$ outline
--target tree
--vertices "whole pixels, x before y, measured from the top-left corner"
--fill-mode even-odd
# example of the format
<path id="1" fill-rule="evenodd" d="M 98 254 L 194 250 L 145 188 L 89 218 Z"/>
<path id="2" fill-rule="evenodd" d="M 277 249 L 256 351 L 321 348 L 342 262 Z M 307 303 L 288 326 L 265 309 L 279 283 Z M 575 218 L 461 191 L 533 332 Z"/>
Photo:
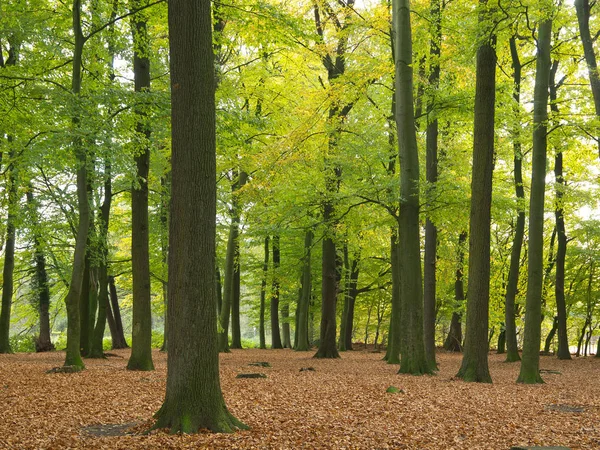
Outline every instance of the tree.
<path id="1" fill-rule="evenodd" d="M 465 300 L 463 277 L 464 269 L 464 245 L 467 237 L 467 233 L 463 231 L 459 235 L 454 288 L 454 298 L 456 302 L 455 309 L 459 308 Z M 452 314 L 450 328 L 448 335 L 444 343 L 444 347 L 447 351 L 460 352 L 462 351 L 462 315 L 460 311 L 453 310 Z"/>
<path id="2" fill-rule="evenodd" d="M 203 428 L 216 432 L 229 432 L 247 427 L 228 413 L 220 388 L 217 340 L 215 286 L 216 159 L 215 114 L 215 86 L 212 37 L 211 1 L 206 0 L 194 2 L 184 0 L 174 0 L 169 3 L 169 26 L 172 99 L 172 193 L 170 223 L 169 282 L 167 318 L 170 325 L 167 384 L 164 403 L 157 413 L 154 428 L 169 428 L 172 433 L 194 433 Z"/>
<path id="3" fill-rule="evenodd" d="M 309 311 L 312 286 L 311 273 L 311 252 L 314 235 L 312 229 L 305 231 L 304 248 L 304 253 L 302 259 L 302 273 L 301 286 L 296 313 L 296 338 L 294 344 L 294 349 L 298 351 L 306 351 L 310 350 L 309 333 Z"/>
<path id="4" fill-rule="evenodd" d="M 534 98 L 534 119 L 531 192 L 530 199 L 529 222 L 528 259 L 528 280 L 526 298 L 525 328 L 521 368 L 517 381 L 523 383 L 542 383 L 543 381 L 539 373 L 539 356 L 541 332 L 541 307 L 543 276 L 543 240 L 544 206 L 546 166 L 548 88 L 551 64 L 550 59 L 550 47 L 552 32 L 552 19 L 544 17 L 539 24 L 537 44 L 536 71 Z"/>
<path id="5" fill-rule="evenodd" d="M 273 277 L 271 298 L 270 305 L 271 329 L 271 347 L 274 349 L 279 349 L 283 348 L 281 338 L 279 323 L 279 300 L 280 290 L 279 273 L 278 273 L 280 265 L 280 239 L 279 235 L 274 235 L 272 244 L 273 258 Z"/>
<path id="6" fill-rule="evenodd" d="M 132 203 L 131 209 L 132 215 L 132 250 L 133 296 L 132 350 L 127 366 L 128 370 L 154 370 L 151 345 L 152 333 L 151 307 L 150 300 L 151 295 L 149 241 L 148 204 L 148 180 L 150 161 L 150 153 L 149 142 L 151 131 L 147 122 L 147 113 L 143 105 L 143 97 L 150 90 L 150 74 L 149 45 L 146 20 L 143 12 L 138 12 L 133 18 L 133 39 L 134 49 L 133 62 L 135 91 L 138 95 L 138 105 L 136 105 L 136 137 L 139 142 L 136 146 L 134 159 L 136 164 L 136 179 L 131 191 Z M 138 9 L 143 4 L 143 0 L 135 0 L 133 8 Z"/>
<path id="7" fill-rule="evenodd" d="M 395 0 L 393 10 L 393 22 L 396 39 L 396 113 L 400 166 L 401 173 L 399 221 L 400 289 L 402 335 L 400 350 L 401 354 L 400 373 L 420 374 L 431 373 L 432 368 L 426 358 L 423 336 L 423 299 L 420 250 L 419 207 L 419 162 L 414 119 L 412 57 L 412 37 L 409 0 Z"/>
<path id="8" fill-rule="evenodd" d="M 473 154 L 471 192 L 471 202 L 469 226 L 469 263 L 468 276 L 469 284 L 467 300 L 465 340 L 463 360 L 457 376 L 466 381 L 477 382 L 491 382 L 488 365 L 489 286 L 490 276 L 490 234 L 492 182 L 494 151 L 495 83 L 497 58 L 495 50 L 495 39 L 490 22 L 490 13 L 487 0 L 480 0 L 479 5 L 480 10 L 479 21 L 480 28 L 479 45 L 477 51 L 473 143 Z"/>

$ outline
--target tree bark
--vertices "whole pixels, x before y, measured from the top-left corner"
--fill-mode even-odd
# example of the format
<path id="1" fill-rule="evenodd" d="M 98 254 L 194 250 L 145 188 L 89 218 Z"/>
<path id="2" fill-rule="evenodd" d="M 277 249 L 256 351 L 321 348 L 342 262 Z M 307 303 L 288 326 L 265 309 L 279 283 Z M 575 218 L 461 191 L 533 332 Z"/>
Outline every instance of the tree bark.
<path id="1" fill-rule="evenodd" d="M 548 95 L 550 68 L 550 47 L 552 31 L 552 19 L 545 19 L 539 25 L 537 44 L 536 71 L 536 78 L 534 92 L 534 120 L 531 188 L 529 218 L 528 263 L 528 281 L 526 297 L 526 307 L 523 351 L 521 367 L 517 382 L 526 383 L 544 383 L 539 373 L 539 356 L 541 332 L 541 305 L 543 278 L 543 236 L 546 163 L 548 104 Z"/>
<path id="2" fill-rule="evenodd" d="M 309 332 L 309 312 L 311 291 L 312 289 L 311 282 L 311 252 L 314 234 L 311 229 L 305 232 L 302 278 L 300 295 L 296 313 L 297 319 L 296 333 L 297 337 L 294 344 L 294 349 L 298 351 L 306 351 L 310 350 Z"/>
<path id="3" fill-rule="evenodd" d="M 9 155 L 8 196 L 8 216 L 7 221 L 3 272 L 2 291 L 2 296 L 0 314 L 0 353 L 12 353 L 9 337 L 10 333 L 10 321 L 13 295 L 14 285 L 13 281 L 16 232 L 16 225 L 18 205 L 18 181 L 16 164 L 15 151 L 11 148 Z"/>
<path id="4" fill-rule="evenodd" d="M 440 70 L 441 38 L 441 9 L 440 0 L 431 0 L 430 7 L 430 15 L 432 23 L 432 29 L 430 43 L 430 62 L 429 87 L 430 91 L 427 110 L 428 114 L 428 120 L 426 134 L 426 179 L 429 189 L 434 189 L 438 178 L 438 121 L 437 117 L 435 93 L 439 86 Z M 437 368 L 435 338 L 436 310 L 436 274 L 437 252 L 437 228 L 428 216 L 426 220 L 425 231 L 424 278 L 424 325 L 425 355 L 430 367 Z"/>
<path id="5" fill-rule="evenodd" d="M 555 274 L 555 296 L 557 312 L 558 342 L 557 358 L 563 360 L 570 360 L 571 358 L 568 342 L 567 325 L 567 317 L 565 293 L 565 264 L 567 249 L 567 241 L 563 205 L 563 200 L 566 183 L 563 172 L 563 156 L 562 149 L 556 149 L 554 169 L 556 187 L 555 190 L 555 217 L 557 240 L 557 248 L 555 264 L 556 269 Z M 558 68 L 558 60 L 553 62 L 550 72 L 549 91 L 551 111 L 558 115 L 559 111 L 557 100 L 557 92 L 558 86 L 556 80 L 556 75 Z"/>
<path id="6" fill-rule="evenodd" d="M 109 276 L 108 278 L 110 302 L 110 306 L 111 313 L 114 319 L 116 334 L 112 334 L 112 349 L 120 349 L 129 347 L 125 339 L 120 310 L 114 276 Z"/>
<path id="7" fill-rule="evenodd" d="M 512 131 L 514 160 L 514 180 L 517 203 L 517 216 L 513 240 L 505 298 L 505 310 L 506 362 L 520 361 L 517 339 L 515 301 L 518 288 L 521 260 L 521 253 L 525 228 L 524 193 L 522 171 L 522 149 L 520 136 L 522 124 L 517 120 Z M 516 36 L 511 36 L 510 44 L 513 72 L 513 94 L 515 115 L 519 117 L 522 66 L 519 57 L 516 44 Z"/>
<path id="8" fill-rule="evenodd" d="M 263 277 L 261 281 L 260 303 L 259 318 L 259 338 L 260 342 L 259 347 L 262 349 L 266 349 L 265 322 L 266 289 L 267 285 L 267 281 L 269 261 L 269 236 L 266 236 L 264 242 L 264 252 L 263 273 Z"/>
<path id="9" fill-rule="evenodd" d="M 280 263 L 280 239 L 278 235 L 273 237 L 273 275 L 272 292 L 270 305 L 271 325 L 271 349 L 279 349 L 283 348 L 281 338 L 279 324 L 279 274 L 278 274 Z"/>
<path id="10" fill-rule="evenodd" d="M 589 24 L 590 16 L 590 4 L 589 0 L 574 0 L 579 28 L 579 33 L 584 51 L 584 55 L 588 69 L 589 78 L 594 104 L 596 116 L 600 117 L 600 75 L 598 71 L 596 55 L 594 49 L 594 40 L 591 35 Z M 600 137 L 597 141 L 600 154 Z"/>
<path id="11" fill-rule="evenodd" d="M 130 358 L 127 365 L 128 370 L 150 371 L 155 369 L 152 359 L 152 327 L 149 237 L 148 200 L 148 180 L 150 161 L 149 141 L 151 134 L 144 97 L 150 90 L 150 80 L 149 39 L 147 31 L 147 24 L 143 14 L 134 14 L 132 31 L 134 52 L 133 59 L 134 87 L 138 101 L 135 109 L 136 119 L 136 133 L 139 141 L 134 158 L 136 165 L 136 180 L 131 189 L 132 235 L 133 314 L 132 321 L 132 349 Z M 133 0 L 133 4 L 138 8 L 145 4 L 146 0 Z"/>
<path id="12" fill-rule="evenodd" d="M 467 300 L 465 340 L 463 359 L 457 377 L 469 382 L 491 382 L 488 365 L 489 284 L 490 280 L 490 237 L 492 180 L 494 161 L 494 133 L 496 64 L 495 37 L 491 32 L 490 13 L 486 0 L 480 0 L 479 22 L 481 43 L 477 51 L 475 104 L 474 109 L 474 131 L 469 240 L 469 266 L 468 277 L 469 283 Z"/>
<path id="13" fill-rule="evenodd" d="M 390 237 L 390 259 L 392 275 L 392 299 L 390 320 L 388 336 L 388 344 L 386 354 L 384 358 L 388 364 L 400 364 L 401 325 L 400 320 L 401 312 L 400 287 L 401 271 L 400 267 L 399 248 L 397 228 L 393 227 Z"/>
<path id="14" fill-rule="evenodd" d="M 229 413 L 224 401 L 219 380 L 219 358 L 217 340 L 215 285 L 216 159 L 215 104 L 215 80 L 213 58 L 211 4 L 209 0 L 190 1 L 172 0 L 168 4 L 172 106 L 172 193 L 170 223 L 169 279 L 168 319 L 170 326 L 167 384 L 164 403 L 157 413 L 154 428 L 169 428 L 171 433 L 195 433 L 204 428 L 216 432 L 229 432 L 247 427 Z"/>
<path id="15" fill-rule="evenodd" d="M 72 143 L 77 165 L 76 174 L 76 186 L 79 217 L 69 290 L 65 299 L 67 314 L 67 345 L 64 366 L 72 366 L 78 369 L 83 369 L 84 365 L 80 354 L 80 314 L 79 305 L 83 280 L 88 232 L 90 216 L 87 187 L 87 156 L 82 139 L 75 131 Z M 73 25 L 74 43 L 72 73 L 72 92 L 77 100 L 81 90 L 82 81 L 81 72 L 83 47 L 85 42 L 81 26 L 81 0 L 73 0 Z M 80 116 L 76 113 L 72 119 L 73 129 L 79 128 Z"/>
<path id="16" fill-rule="evenodd" d="M 423 295 L 420 248 L 419 209 L 419 164 L 414 115 L 412 56 L 412 35 L 410 17 L 410 0 L 394 0 L 392 17 L 396 41 L 396 59 L 395 63 L 396 77 L 395 87 L 396 91 L 396 122 L 398 133 L 398 141 L 400 165 L 399 249 L 400 270 L 402 274 L 400 281 L 401 321 L 401 357 L 399 373 L 422 374 L 431 372 L 433 368 L 426 359 L 423 332 Z"/>
<path id="17" fill-rule="evenodd" d="M 454 287 L 455 301 L 455 311 L 453 311 L 449 332 L 444 344 L 444 348 L 448 351 L 457 352 L 461 352 L 463 348 L 462 345 L 462 314 L 458 311 L 465 299 L 463 278 L 464 264 L 464 247 L 467 237 L 467 233 L 464 231 L 459 234 L 458 245 L 457 260 L 456 275 Z"/>

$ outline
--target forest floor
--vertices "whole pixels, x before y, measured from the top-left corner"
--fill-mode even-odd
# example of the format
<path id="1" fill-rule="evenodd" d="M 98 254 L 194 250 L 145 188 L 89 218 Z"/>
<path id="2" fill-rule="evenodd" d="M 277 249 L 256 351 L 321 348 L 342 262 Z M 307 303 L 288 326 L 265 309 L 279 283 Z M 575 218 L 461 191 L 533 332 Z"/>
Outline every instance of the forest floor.
<path id="1" fill-rule="evenodd" d="M 515 383 L 519 369 L 519 363 L 505 364 L 502 355 L 490 354 L 490 369 L 494 384 L 468 383 L 455 379 L 462 355 L 439 352 L 438 359 L 440 370 L 436 376 L 417 376 L 397 375 L 398 366 L 385 364 L 381 359 L 384 354 L 365 351 L 344 352 L 339 360 L 315 360 L 311 353 L 249 349 L 221 355 L 221 380 L 226 403 L 235 416 L 251 427 L 249 431 L 226 434 L 170 435 L 160 430 L 144 436 L 139 432 L 147 427 L 163 401 L 166 377 L 166 355 L 157 351 L 153 355 L 156 368 L 155 372 L 130 372 L 125 369 L 129 351 L 112 351 L 116 355 L 104 360 L 85 360 L 87 370 L 74 374 L 47 374 L 46 370 L 62 365 L 65 353 L 0 355 L 0 449 L 52 449 L 75 448 L 121 449 L 196 448 L 296 448 L 491 449 L 508 449 L 514 445 L 560 445 L 575 449 L 600 449 L 600 359 L 591 357 L 562 362 L 549 356 L 541 357 L 541 368 L 561 373 L 543 373 L 544 385 L 519 385 Z M 268 378 L 237 379 L 237 373 L 263 372 Z M 248 366 L 249 362 L 270 362 L 270 368 Z M 402 389 L 399 393 L 385 393 L 389 385 Z"/>

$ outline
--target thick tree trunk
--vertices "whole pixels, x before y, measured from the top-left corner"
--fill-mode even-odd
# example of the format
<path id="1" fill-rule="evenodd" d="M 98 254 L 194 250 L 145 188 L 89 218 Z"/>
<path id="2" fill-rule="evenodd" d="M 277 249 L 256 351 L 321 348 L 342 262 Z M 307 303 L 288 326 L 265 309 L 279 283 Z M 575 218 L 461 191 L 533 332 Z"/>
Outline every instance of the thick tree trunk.
<path id="1" fill-rule="evenodd" d="M 523 351 L 521 367 L 517 382 L 526 383 L 543 383 L 539 373 L 539 356 L 541 332 L 541 303 L 543 283 L 543 238 L 546 161 L 548 105 L 548 93 L 550 69 L 550 47 L 552 32 L 552 19 L 545 19 L 539 25 L 537 44 L 536 77 L 534 92 L 534 105 L 532 169 L 529 222 L 528 257 L 528 282 L 527 286 L 525 324 Z"/>
<path id="2" fill-rule="evenodd" d="M 574 0 L 579 27 L 579 33 L 584 51 L 585 60 L 588 67 L 589 78 L 595 109 L 596 116 L 600 117 L 600 75 L 598 72 L 597 62 L 594 47 L 594 43 L 595 39 L 592 38 L 589 25 L 590 15 L 590 4 L 589 0 Z M 598 141 L 599 151 L 600 153 L 600 138 Z"/>
<path id="3" fill-rule="evenodd" d="M 462 345 L 462 314 L 458 311 L 465 299 L 463 278 L 464 264 L 464 248 L 467 237 L 467 233 L 464 231 L 459 236 L 458 245 L 456 275 L 454 287 L 455 309 L 453 312 L 449 332 L 444 344 L 444 350 L 455 352 L 461 352 L 463 348 Z"/>
<path id="4" fill-rule="evenodd" d="M 134 157 L 137 169 L 135 181 L 131 191 L 132 203 L 132 245 L 133 305 L 132 330 L 132 349 L 130 358 L 127 365 L 127 370 L 138 370 L 145 371 L 154 370 L 152 355 L 151 281 L 150 274 L 148 203 L 148 180 L 150 161 L 150 153 L 149 142 L 151 131 L 148 124 L 146 108 L 143 104 L 143 94 L 150 91 L 150 79 L 149 42 L 146 20 L 143 15 L 134 15 L 133 34 L 134 57 L 133 55 L 134 87 L 136 93 L 143 93 L 137 95 L 139 104 L 136 108 L 136 133 L 139 137 L 140 145 Z M 134 6 L 139 7 L 144 5 L 146 0 L 134 0 Z"/>
<path id="5" fill-rule="evenodd" d="M 312 289 L 311 282 L 311 251 L 313 243 L 313 239 L 314 235 L 311 229 L 305 232 L 303 264 L 301 290 L 296 315 L 297 319 L 296 332 L 297 338 L 294 343 L 296 351 L 306 351 L 310 350 L 309 330 L 309 312 L 311 291 Z"/>
<path id="6" fill-rule="evenodd" d="M 216 160 L 215 111 L 215 84 L 213 56 L 211 2 L 207 0 L 192 2 L 181 0 L 171 0 L 168 7 L 172 98 L 172 195 L 170 221 L 169 281 L 168 318 L 170 329 L 166 394 L 162 407 L 156 414 L 155 428 L 169 428 L 171 433 L 195 433 L 203 429 L 219 432 L 229 432 L 246 427 L 229 413 L 224 401 L 219 380 L 219 360 L 217 340 L 215 285 Z"/>
<path id="7" fill-rule="evenodd" d="M 430 7 L 430 13 L 432 24 L 430 47 L 431 67 L 428 81 L 431 92 L 428 103 L 428 121 L 426 133 L 426 180 L 429 187 L 434 188 L 438 178 L 438 122 L 435 101 L 435 93 L 438 88 L 440 75 L 441 31 L 441 11 L 440 0 L 431 0 Z M 426 359 L 432 368 L 437 368 L 435 352 L 436 296 L 437 233 L 437 226 L 427 217 L 425 229 L 424 280 L 424 334 Z"/>
<path id="8" fill-rule="evenodd" d="M 282 345 L 279 324 L 279 274 L 278 274 L 280 263 L 280 239 L 278 235 L 273 237 L 273 275 L 272 292 L 270 305 L 271 325 L 271 349 L 279 349 L 283 348 Z"/>
<path id="9" fill-rule="evenodd" d="M 420 248 L 419 207 L 419 164 L 414 117 L 412 54 L 412 38 L 409 0 L 395 0 L 393 8 L 393 22 L 396 39 L 396 81 L 395 85 L 397 113 L 396 120 L 398 135 L 400 170 L 399 247 L 400 270 L 402 274 L 400 282 L 401 320 L 401 352 L 400 373 L 420 374 L 431 373 L 433 368 L 426 359 L 423 332 L 423 295 Z"/>
<path id="10" fill-rule="evenodd" d="M 490 261 L 490 237 L 492 180 L 494 160 L 494 134 L 496 61 L 495 36 L 490 34 L 491 26 L 487 0 L 480 0 L 479 5 L 480 9 L 479 22 L 481 43 L 477 51 L 475 104 L 474 109 L 474 131 L 469 240 L 468 296 L 467 300 L 465 340 L 463 359 L 457 376 L 465 381 L 476 382 L 491 382 L 488 365 L 488 345 Z"/>
<path id="11" fill-rule="evenodd" d="M 8 192 L 8 213 L 6 233 L 2 288 L 2 297 L 0 313 L 0 353 L 12 353 L 9 337 L 10 331 L 10 321 L 14 286 L 13 284 L 16 231 L 16 217 L 18 206 L 18 186 L 15 153 L 11 148 L 9 159 Z"/>
<path id="12" fill-rule="evenodd" d="M 558 342 L 558 348 L 557 355 L 558 359 L 567 360 L 571 359 L 568 342 L 567 325 L 567 317 L 565 293 L 565 264 L 567 249 L 567 239 L 565 227 L 563 204 L 564 191 L 566 187 L 566 184 L 563 173 L 563 154 L 561 149 L 556 149 L 554 170 L 556 187 L 555 194 L 555 216 L 557 239 L 557 248 L 555 264 L 556 268 L 555 277 L 555 296 L 557 312 Z M 557 102 L 557 92 L 558 86 L 556 82 L 556 75 L 558 68 L 558 61 L 554 61 L 551 68 L 549 85 L 550 105 L 551 110 L 558 116 L 559 110 Z"/>
<path id="13" fill-rule="evenodd" d="M 261 281 L 260 303 L 259 318 L 259 340 L 260 342 L 259 347 L 262 349 L 266 349 L 265 317 L 266 293 L 269 260 L 269 236 L 266 236 L 264 242 L 264 252 L 263 273 L 263 277 Z"/>
<path id="14" fill-rule="evenodd" d="M 110 302 L 110 308 L 114 321 L 116 334 L 112 334 L 112 349 L 116 349 L 129 348 L 125 338 L 124 333 L 117 293 L 114 276 L 109 276 L 108 278 Z"/>
<path id="15" fill-rule="evenodd" d="M 517 121 L 512 132 L 514 160 L 514 180 L 517 203 L 517 217 L 513 240 L 505 298 L 505 329 L 507 353 L 506 362 L 520 361 L 518 350 L 516 323 L 515 300 L 518 289 L 521 261 L 521 252 L 523 241 L 525 225 L 525 212 L 523 208 L 524 194 L 522 171 L 522 152 L 520 135 L 521 131 L 521 122 Z M 515 115 L 519 117 L 521 78 L 522 67 L 519 57 L 516 44 L 516 36 L 511 36 L 510 44 L 513 72 L 513 94 Z"/>

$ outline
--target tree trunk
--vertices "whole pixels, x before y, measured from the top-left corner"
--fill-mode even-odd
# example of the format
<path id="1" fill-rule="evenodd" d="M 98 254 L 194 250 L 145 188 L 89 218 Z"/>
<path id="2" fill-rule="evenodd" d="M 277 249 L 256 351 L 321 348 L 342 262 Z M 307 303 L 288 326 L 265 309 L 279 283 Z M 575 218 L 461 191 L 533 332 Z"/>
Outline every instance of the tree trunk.
<path id="1" fill-rule="evenodd" d="M 579 32 L 584 52 L 586 62 L 588 69 L 589 78 L 595 109 L 596 116 L 600 117 L 600 75 L 598 72 L 596 57 L 594 49 L 594 42 L 596 40 L 592 38 L 589 25 L 590 15 L 590 5 L 589 0 L 574 0 L 579 27 Z M 600 139 L 598 139 L 599 153 L 600 151 Z"/>
<path id="2" fill-rule="evenodd" d="M 463 348 L 462 345 L 462 314 L 458 311 L 465 299 L 463 278 L 464 262 L 464 247 L 467 237 L 467 233 L 464 231 L 459 234 L 457 260 L 456 277 L 454 286 L 455 300 L 455 310 L 452 315 L 449 333 L 444 344 L 444 350 L 455 352 L 461 352 Z"/>
<path id="3" fill-rule="evenodd" d="M 166 395 L 162 407 L 156 414 L 155 428 L 169 428 L 171 433 L 196 433 L 203 429 L 219 432 L 228 432 L 247 427 L 232 416 L 227 410 L 220 386 L 217 335 L 215 289 L 216 157 L 215 114 L 215 83 L 213 57 L 211 4 L 209 0 L 195 1 L 171 0 L 168 5 L 172 104 L 172 191 L 170 227 L 168 322 L 170 326 Z"/>
<path id="4" fill-rule="evenodd" d="M 259 345 L 261 349 L 266 349 L 265 322 L 265 314 L 266 292 L 268 271 L 269 259 L 269 236 L 266 236 L 264 242 L 264 252 L 263 273 L 263 277 L 261 283 L 260 301 L 259 322 L 259 333 L 260 345 Z"/>
<path id="5" fill-rule="evenodd" d="M 527 286 L 525 324 L 523 351 L 521 367 L 517 382 L 526 383 L 544 383 L 539 373 L 539 356 L 541 332 L 541 305 L 543 278 L 543 240 L 544 206 L 546 166 L 548 89 L 550 70 L 550 47 L 552 31 L 552 19 L 545 19 L 539 25 L 537 45 L 536 72 L 536 78 L 534 92 L 534 122 L 532 161 L 532 170 L 529 220 L 528 263 L 528 282 Z"/>
<path id="6" fill-rule="evenodd" d="M 98 283 L 99 287 L 98 300 L 98 311 L 96 323 L 93 332 L 91 350 L 89 356 L 93 358 L 100 358 L 104 356 L 103 345 L 103 341 L 107 316 L 107 309 L 109 301 L 108 282 L 108 231 L 112 198 L 112 173 L 110 160 L 107 156 L 105 160 L 104 200 L 100 208 L 99 229 L 99 238 L 100 260 L 98 268 Z"/>
<path id="7" fill-rule="evenodd" d="M 46 260 L 43 249 L 43 242 L 39 227 L 39 214 L 37 208 L 38 206 L 33 198 L 32 186 L 29 186 L 26 195 L 29 207 L 32 227 L 34 232 L 34 243 L 36 267 L 35 284 L 38 294 L 38 307 L 40 323 L 40 330 L 39 335 L 35 340 L 35 344 L 36 352 L 42 352 L 53 351 L 55 348 L 51 341 L 50 330 L 50 319 L 49 315 L 50 303 L 50 295 L 46 265 Z"/>
<path id="8" fill-rule="evenodd" d="M 90 212 L 90 223 L 88 229 L 88 235 L 86 245 L 86 254 L 85 259 L 81 293 L 79 301 L 80 317 L 80 348 L 81 356 L 86 357 L 89 355 L 90 347 L 90 332 L 89 327 L 91 287 L 91 279 L 90 256 L 91 249 L 90 245 L 93 228 L 92 212 Z M 88 199 L 91 197 L 89 188 L 90 186 L 88 182 Z"/>
<path id="9" fill-rule="evenodd" d="M 563 206 L 563 200 L 566 184 L 563 173 L 563 155 L 561 149 L 556 149 L 554 170 L 556 187 L 555 194 L 555 217 L 557 238 L 557 242 L 555 282 L 555 294 L 557 313 L 558 339 L 558 349 L 557 353 L 558 359 L 567 360 L 571 359 L 568 342 L 567 325 L 567 317 L 565 293 L 565 264 L 567 248 L 567 242 Z M 559 112 L 557 101 L 557 92 L 558 86 L 556 82 L 556 75 L 558 68 L 558 61 L 554 61 L 550 73 L 549 89 L 550 101 L 550 108 L 557 116 Z"/>
<path id="10" fill-rule="evenodd" d="M 163 268 L 163 277 L 168 272 L 168 231 L 169 227 L 168 220 L 170 196 L 170 172 L 161 177 L 160 215 L 160 237 L 161 257 Z M 168 287 L 168 282 L 165 280 L 161 281 L 162 287 L 162 291 L 164 311 L 163 343 L 160 350 L 165 353 L 168 349 L 168 332 L 167 309 Z"/>
<path id="11" fill-rule="evenodd" d="M 245 183 L 247 179 L 247 174 L 242 171 L 234 173 L 237 179 L 232 183 L 232 206 L 230 212 L 231 220 L 227 244 L 223 287 L 224 285 L 222 303 L 219 318 L 219 351 L 224 352 L 229 352 L 229 323 L 234 301 L 236 287 L 235 282 L 236 258 L 239 234 L 240 215 L 237 192 Z M 237 308 L 237 320 L 236 324 L 239 329 L 239 302 Z"/>
<path id="12" fill-rule="evenodd" d="M 147 113 L 143 94 L 150 92 L 150 67 L 149 52 L 150 48 L 145 15 L 141 13 L 134 16 L 132 33 L 134 52 L 133 59 L 134 87 L 139 104 L 135 107 L 136 121 L 136 134 L 139 140 L 139 146 L 134 157 L 137 169 L 136 178 L 131 190 L 132 236 L 133 311 L 132 324 L 132 349 L 130 358 L 127 365 L 127 370 L 136 370 L 147 371 L 154 370 L 154 365 L 152 359 L 152 333 L 151 292 L 149 242 L 148 201 L 148 180 L 150 161 L 150 153 L 149 142 L 151 131 L 148 124 Z M 134 4 L 137 9 L 146 4 L 146 0 L 134 0 Z"/>
<path id="13" fill-rule="evenodd" d="M 112 349 L 116 349 L 129 348 L 125 338 L 120 311 L 114 276 L 109 276 L 108 279 L 110 299 L 110 307 L 114 320 L 116 334 L 112 334 Z"/>
<path id="14" fill-rule="evenodd" d="M 432 36 L 430 42 L 430 50 L 431 64 L 429 78 L 429 87 L 431 91 L 428 103 L 428 119 L 426 134 L 426 180 L 430 188 L 434 189 L 438 178 L 438 122 L 435 101 L 435 93 L 439 86 L 440 71 L 441 35 L 441 11 L 440 0 L 431 0 L 430 7 L 430 13 L 432 24 Z M 435 338 L 436 310 L 436 273 L 437 251 L 437 226 L 427 217 L 425 229 L 424 280 L 424 325 L 425 355 L 430 367 L 437 368 Z M 430 120 L 429 115 L 433 115 Z"/>
<path id="15" fill-rule="evenodd" d="M 80 352 L 80 314 L 79 305 L 83 280 L 86 252 L 86 248 L 90 218 L 87 187 L 87 155 L 81 137 L 78 132 L 80 117 L 76 114 L 72 119 L 74 134 L 72 143 L 77 165 L 76 178 L 77 201 L 79 217 L 69 290 L 65 299 L 67 314 L 67 340 L 66 355 L 64 365 L 73 367 L 83 370 L 84 366 Z M 81 0 L 73 0 L 73 24 L 74 44 L 72 72 L 72 92 L 75 98 L 79 97 L 82 83 L 81 72 L 84 38 L 81 27 Z"/>
<path id="16" fill-rule="evenodd" d="M 279 324 L 279 278 L 280 254 L 280 239 L 278 235 L 273 237 L 273 274 L 272 293 L 270 305 L 271 325 L 272 349 L 283 349 L 281 340 Z"/>
<path id="17" fill-rule="evenodd" d="M 289 319 L 289 306 L 286 302 L 286 304 L 282 305 L 281 309 L 282 327 L 282 348 L 292 348 L 291 341 L 291 333 Z"/>
<path id="18" fill-rule="evenodd" d="M 241 337 L 240 314 L 240 300 L 241 296 L 240 287 L 240 256 L 239 235 L 235 243 L 234 271 L 233 276 L 232 299 L 231 323 L 232 333 L 232 341 L 231 348 L 238 349 L 242 349 Z"/>
<path id="19" fill-rule="evenodd" d="M 399 247 L 400 270 L 402 274 L 400 281 L 401 321 L 401 359 L 399 373 L 420 374 L 431 373 L 432 369 L 425 356 L 425 349 L 423 335 L 423 295 L 420 248 L 419 209 L 419 165 L 414 116 L 412 57 L 412 37 L 410 17 L 410 0 L 395 0 L 393 8 L 393 22 L 396 39 L 396 81 L 395 85 L 397 114 L 396 119 L 398 134 L 400 169 Z"/>
<path id="20" fill-rule="evenodd" d="M 392 294 L 391 313 L 388 336 L 388 344 L 385 359 L 388 364 L 400 364 L 400 343 L 401 333 L 400 312 L 401 308 L 400 301 L 400 283 L 401 275 L 399 255 L 399 249 L 397 229 L 393 227 L 390 238 L 390 259 L 392 275 Z"/>
<path id="21" fill-rule="evenodd" d="M 306 351 L 310 350 L 309 331 L 309 313 L 311 290 L 312 290 L 311 281 L 311 251 L 313 243 L 313 233 L 310 229 L 305 232 L 302 279 L 300 295 L 296 313 L 297 321 L 296 331 L 297 337 L 295 341 L 295 350 L 300 351 Z"/>
<path id="22" fill-rule="evenodd" d="M 16 237 L 16 225 L 19 196 L 18 198 L 18 182 L 16 165 L 15 151 L 11 148 L 9 157 L 8 194 L 8 216 L 7 221 L 2 288 L 2 299 L 0 313 L 0 353 L 12 353 L 9 337 L 10 331 L 10 321 L 14 286 L 13 282 L 14 268 L 15 241 Z"/>
<path id="23" fill-rule="evenodd" d="M 544 351 L 542 352 L 546 355 L 550 355 L 550 347 L 558 329 L 558 318 L 559 317 L 555 316 L 553 321 L 553 325 L 545 340 Z"/>
<path id="24" fill-rule="evenodd" d="M 356 298 L 358 294 L 357 284 L 358 280 L 359 272 L 358 264 L 360 260 L 360 254 L 358 251 L 350 263 L 347 246 L 345 244 L 344 251 L 344 269 L 345 275 L 344 298 L 344 304 L 340 328 L 339 347 L 340 351 L 352 350 L 352 340 L 354 316 L 354 309 Z"/>
<path id="25" fill-rule="evenodd" d="M 505 296 L 505 325 L 507 353 L 505 362 L 512 362 L 521 360 L 518 350 L 516 327 L 515 299 L 518 289 L 521 261 L 521 252 L 523 241 L 525 225 L 525 212 L 523 208 L 524 198 L 524 193 L 522 171 L 522 152 L 520 135 L 522 124 L 517 120 L 512 131 L 514 160 L 514 180 L 517 203 L 517 218 L 514 233 L 508 277 Z M 520 104 L 521 76 L 522 68 L 516 45 L 516 36 L 511 36 L 510 44 L 513 72 L 513 94 L 515 115 L 519 118 Z"/>
<path id="26" fill-rule="evenodd" d="M 465 340 L 463 359 L 457 377 L 469 382 L 491 382 L 488 365 L 489 284 L 490 280 L 490 238 L 492 179 L 494 160 L 494 132 L 496 63 L 497 59 L 495 51 L 495 35 L 491 34 L 492 26 L 487 0 L 480 0 L 479 22 L 481 43 L 477 51 L 475 104 L 474 109 L 474 131 L 469 240 L 468 296 L 467 300 Z"/>

